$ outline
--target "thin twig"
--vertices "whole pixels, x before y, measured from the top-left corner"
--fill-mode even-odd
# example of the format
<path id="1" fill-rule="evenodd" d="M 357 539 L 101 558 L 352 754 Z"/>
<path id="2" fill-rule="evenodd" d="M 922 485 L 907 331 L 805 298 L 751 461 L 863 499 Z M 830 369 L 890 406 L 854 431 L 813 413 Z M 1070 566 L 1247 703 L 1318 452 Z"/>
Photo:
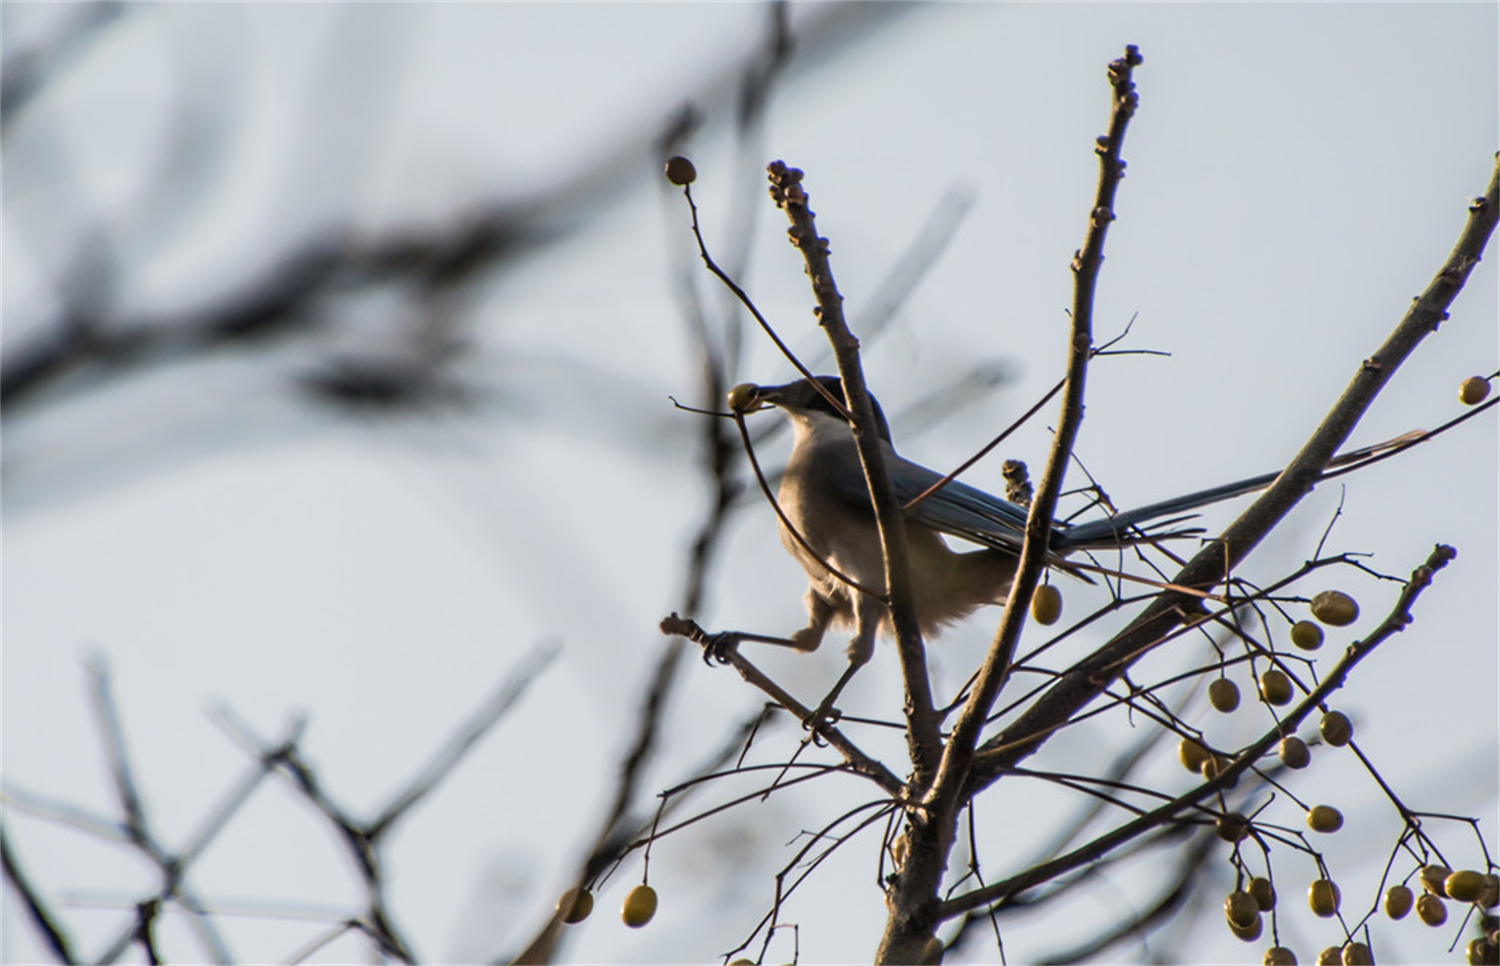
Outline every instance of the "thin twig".
<path id="1" fill-rule="evenodd" d="M 1071 869 L 1083 867 L 1122 844 L 1171 819 L 1203 799 L 1230 787 L 1282 738 L 1322 705 L 1328 696 L 1345 685 L 1347 674 L 1375 649 L 1412 622 L 1411 607 L 1441 569 L 1457 555 L 1451 546 L 1437 545 L 1423 564 L 1414 570 L 1388 615 L 1367 637 L 1350 645 L 1342 658 L 1319 685 L 1283 716 L 1281 721 L 1239 753 L 1228 766 L 1210 780 L 1171 801 L 1062 856 L 1030 868 L 1016 876 L 941 903 L 936 915 L 945 918 L 993 903 L 1009 901 L 1010 897 Z"/>

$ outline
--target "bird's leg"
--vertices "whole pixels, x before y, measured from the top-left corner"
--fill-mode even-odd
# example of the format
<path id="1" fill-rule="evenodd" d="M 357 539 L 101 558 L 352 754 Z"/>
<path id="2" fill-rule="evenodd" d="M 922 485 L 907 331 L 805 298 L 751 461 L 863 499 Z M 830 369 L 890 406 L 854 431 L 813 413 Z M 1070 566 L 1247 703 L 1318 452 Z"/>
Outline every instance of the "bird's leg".
<path id="1" fill-rule="evenodd" d="M 825 633 L 837 611 L 837 606 L 815 591 L 809 590 L 806 599 L 809 615 L 808 626 L 793 633 L 789 638 L 771 636 L 735 631 L 723 631 L 712 634 L 703 632 L 701 638 L 687 635 L 704 647 L 704 663 L 727 663 L 728 655 L 742 642 L 765 643 L 788 647 L 803 652 L 810 652 L 818 648 Z"/>
<path id="2" fill-rule="evenodd" d="M 840 694 L 858 670 L 870 661 L 873 653 L 875 637 L 886 606 L 882 600 L 863 593 L 855 605 L 855 633 L 846 650 L 850 664 L 804 725 L 810 727 L 814 722 L 826 721 L 830 723 L 837 720 L 840 715 L 834 705 Z"/>
<path id="3" fill-rule="evenodd" d="M 705 634 L 701 640 L 696 640 L 704 649 L 703 659 L 706 664 L 729 662 L 729 654 L 735 650 L 741 642 L 766 643 L 798 649 L 802 649 L 794 639 L 762 635 L 752 633 L 735 631 L 723 631 L 711 634 Z"/>
<path id="4" fill-rule="evenodd" d="M 812 652 L 818 648 L 825 633 L 836 613 L 836 605 L 815 590 L 810 589 L 805 598 L 809 616 L 808 626 L 793 633 L 790 638 L 790 645 L 803 652 Z"/>

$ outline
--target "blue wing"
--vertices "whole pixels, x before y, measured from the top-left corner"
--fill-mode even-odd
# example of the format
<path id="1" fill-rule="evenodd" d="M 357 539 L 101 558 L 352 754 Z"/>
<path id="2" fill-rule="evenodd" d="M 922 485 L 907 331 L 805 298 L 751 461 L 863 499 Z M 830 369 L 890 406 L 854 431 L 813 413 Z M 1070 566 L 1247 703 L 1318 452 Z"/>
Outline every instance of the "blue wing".
<path id="1" fill-rule="evenodd" d="M 908 512 L 908 520 L 924 527 L 987 547 L 1018 552 L 1022 548 L 1028 509 L 954 479 Z M 1280 474 L 1270 473 L 1195 492 L 1078 525 L 1055 524 L 1051 549 L 1059 554 L 1086 548 L 1102 548 L 1164 537 L 1159 528 L 1178 522 L 1194 509 L 1260 489 L 1270 484 Z M 888 451 L 887 463 L 896 497 L 904 506 L 942 479 L 940 474 Z M 858 505 L 869 506 L 863 475 L 849 475 L 830 481 L 837 487 L 840 497 Z M 1151 534 L 1138 529 L 1141 525 L 1155 522 L 1158 529 Z M 1171 531 L 1179 536 L 1193 531 Z"/>

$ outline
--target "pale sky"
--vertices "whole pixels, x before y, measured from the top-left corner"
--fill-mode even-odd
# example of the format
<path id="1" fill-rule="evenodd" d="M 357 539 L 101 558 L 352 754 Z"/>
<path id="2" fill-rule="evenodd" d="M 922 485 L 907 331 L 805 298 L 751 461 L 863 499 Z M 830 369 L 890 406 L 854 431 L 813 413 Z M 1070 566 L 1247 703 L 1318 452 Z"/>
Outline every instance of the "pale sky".
<path id="1" fill-rule="evenodd" d="M 820 342 L 802 269 L 763 190 L 742 191 L 722 80 L 763 30 L 758 4 L 152 5 L 127 8 L 5 132 L 4 347 L 51 319 L 63 270 L 92 226 L 117 246 L 121 315 L 162 317 L 252 281 L 273 254 L 337 225 L 369 237 L 428 227 L 565 182 L 602 148 L 621 148 L 614 202 L 583 195 L 585 228 L 470 288 L 460 308 L 472 405 L 383 420 L 317 408 L 288 388 L 335 352 L 388 338 L 410 306 L 376 284 L 328 295 L 321 335 L 246 352 L 215 351 L 137 378 L 72 380 L 7 415 L 4 427 L 4 779 L 18 787 L 109 815 L 116 809 L 87 697 L 83 655 L 105 655 L 152 819 L 168 843 L 181 845 L 248 762 L 205 712 L 226 705 L 270 739 L 297 713 L 311 719 L 305 745 L 332 794 L 357 811 L 375 811 L 539 641 L 562 648 L 524 701 L 390 843 L 392 907 L 426 960 L 473 961 L 511 949 L 540 922 L 596 821 L 661 639 L 655 622 L 678 605 L 687 544 L 704 511 L 694 421 L 667 400 L 698 401 L 672 275 L 688 244 L 686 206 L 662 190 L 651 138 L 685 101 L 701 100 L 708 123 L 686 147 L 700 171 L 695 193 L 709 244 L 727 252 L 738 196 L 759 205 L 746 288 L 792 346 L 814 359 Z M 1032 404 L 1059 377 L 1071 296 L 1070 257 L 1083 235 L 1109 103 L 1103 68 L 1131 42 L 1145 57 L 1095 316 L 1099 342 L 1133 324 L 1127 347 L 1163 351 L 1096 362 L 1077 455 L 1124 508 L 1282 466 L 1440 265 L 1489 177 L 1498 135 L 1495 4 L 929 4 L 886 18 L 850 44 L 793 62 L 770 104 L 763 153 L 802 168 L 854 324 L 946 196 L 971 199 L 961 226 L 886 332 L 866 341 L 865 370 L 907 457 L 952 467 Z M 1341 699 L 1367 752 L 1412 808 L 1477 816 L 1492 847 L 1497 817 L 1496 421 L 1493 414 L 1310 496 L 1242 572 L 1265 584 L 1307 560 L 1343 500 L 1328 546 L 1403 578 L 1441 541 L 1460 552 L 1418 605 L 1415 624 L 1362 665 Z M 756 803 L 657 843 L 650 868 L 663 908 L 650 928 L 626 931 L 614 914 L 641 866 L 629 858 L 567 948 L 574 962 L 708 962 L 740 942 L 771 903 L 774 874 L 811 830 L 869 796 L 853 779 Z M 304 903 L 346 915 L 359 893 L 330 837 L 283 782 L 270 782 L 193 870 L 196 888 L 224 904 Z M 1460 380 L 1498 368 L 1494 253 L 1351 438 L 1360 446 L 1456 417 Z M 117 933 L 152 880 L 123 850 L 11 811 L 6 832 L 92 957 Z M 770 509 L 755 503 L 736 519 L 700 621 L 779 635 L 801 626 L 803 575 L 779 547 Z M 884 917 L 873 831 L 843 849 L 786 907 L 805 963 L 869 961 Z M 1370 777 L 1332 756 L 1292 790 L 1344 808 L 1346 830 L 1318 841 L 1358 920 L 1400 828 Z M 731 671 L 685 663 L 654 791 L 676 780 L 761 702 Z M 1058 911 L 1006 931 L 1011 963 L 1050 952 L 1144 900 L 1124 867 Z M 980 857 L 999 878 L 1075 800 L 1000 787 Z M 1231 883 L 1226 851 L 1182 929 L 1197 961 L 1258 962 L 1263 948 L 1230 938 L 1217 910 Z M 1300 906 L 1312 860 L 1278 855 L 1282 938 L 1306 962 L 1341 936 Z M 247 916 L 224 921 L 230 946 L 243 961 L 284 960 L 324 925 Z M 1114 715 L 1058 738 L 1033 765 L 1074 772 L 1143 734 Z M 933 645 L 934 679 L 951 692 L 977 661 L 1000 613 L 990 609 Z M 815 701 L 842 668 L 841 641 L 813 655 L 755 654 L 774 677 Z M 933 421 L 902 415 L 972 367 L 1009 374 L 998 391 Z M 1431 961 L 1457 936 L 1456 916 L 1444 930 L 1377 922 L 1380 961 Z M 896 660 L 885 644 L 849 693 L 846 709 L 891 717 L 899 707 Z M 1025 458 L 1039 474 L 1056 411 L 1050 406 L 966 479 L 999 490 L 998 458 Z M 31 962 L 40 949 L 7 891 L 0 959 Z M 755 336 L 733 381 L 784 382 L 792 369 Z M 4 55 L 46 29 L 47 6 L 5 5 Z M 1377 621 L 1397 586 L 1350 573 L 1336 578 Z M 1433 824 L 1456 865 L 1482 861 L 1465 828 Z M 163 944 L 184 962 L 202 954 L 179 915 L 163 924 Z M 1264 729 L 1253 713 L 1210 723 L 1226 743 Z M 947 962 L 995 962 L 994 942 L 978 935 Z M 756 748 L 770 761 L 791 754 L 796 729 L 781 729 Z M 312 961 L 367 960 L 364 944 L 346 937 Z M 1066 585 L 1071 614 L 1104 602 L 1101 588 Z M 1168 761 L 1147 773 L 1165 789 L 1186 789 L 1187 775 Z M 1318 666 L 1327 667 L 1364 624 L 1330 636 Z M 790 936 L 778 933 L 768 961 L 791 960 Z M 1203 515 L 1213 533 L 1243 501 Z M 698 290 L 714 305 L 723 294 L 699 271 Z M 1150 952 L 1126 943 L 1114 957 L 1142 961 Z M 793 27 L 823 11 L 795 5 Z"/>

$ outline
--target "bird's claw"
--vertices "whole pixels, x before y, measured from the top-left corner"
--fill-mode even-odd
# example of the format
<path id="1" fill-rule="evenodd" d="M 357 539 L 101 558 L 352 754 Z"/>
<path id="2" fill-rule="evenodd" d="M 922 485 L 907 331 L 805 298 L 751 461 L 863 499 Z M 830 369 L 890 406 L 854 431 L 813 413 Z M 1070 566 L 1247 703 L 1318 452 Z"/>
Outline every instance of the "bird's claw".
<path id="1" fill-rule="evenodd" d="M 802 720 L 803 729 L 815 733 L 821 727 L 831 727 L 841 719 L 843 713 L 831 704 L 831 702 L 826 701 Z"/>
<path id="2" fill-rule="evenodd" d="M 731 631 L 727 631 L 707 635 L 701 643 L 703 647 L 703 659 L 705 663 L 711 666 L 715 663 L 726 664 L 730 662 L 730 654 L 734 652 L 743 637 L 739 634 Z"/>

